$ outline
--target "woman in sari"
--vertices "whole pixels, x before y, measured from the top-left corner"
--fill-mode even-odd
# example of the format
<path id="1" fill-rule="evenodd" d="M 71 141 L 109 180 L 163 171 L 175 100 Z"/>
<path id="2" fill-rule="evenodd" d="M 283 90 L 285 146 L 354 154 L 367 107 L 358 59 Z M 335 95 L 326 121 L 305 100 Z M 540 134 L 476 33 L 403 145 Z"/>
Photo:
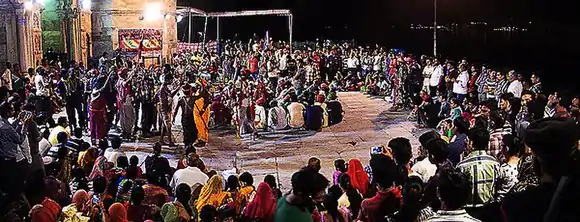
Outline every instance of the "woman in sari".
<path id="1" fill-rule="evenodd" d="M 241 214 L 243 209 L 247 204 L 255 192 L 255 189 L 253 185 L 253 178 L 251 174 L 247 172 L 245 172 L 240 175 L 239 180 L 241 185 L 241 189 L 240 189 L 235 197 L 234 205 L 235 211 L 237 215 Z"/>
<path id="2" fill-rule="evenodd" d="M 363 194 L 364 196 L 367 192 L 369 187 L 369 180 L 368 175 L 364 169 L 361 163 L 358 159 L 351 159 L 348 164 L 347 174 L 350 176 L 352 186 L 359 191 L 359 193 Z"/>
<path id="3" fill-rule="evenodd" d="M 252 221 L 256 221 L 269 222 L 274 220 L 274 214 L 276 210 L 276 200 L 273 195 L 272 190 L 266 182 L 261 182 L 258 187 L 256 194 L 246 207 L 243 213 L 244 217 L 249 219 Z"/>
<path id="4" fill-rule="evenodd" d="M 89 221 L 93 215 L 96 215 L 96 211 L 93 211 L 93 208 L 88 205 L 90 198 L 88 194 L 85 190 L 78 190 L 73 196 L 72 200 L 72 204 L 69 205 L 63 208 L 64 221 Z"/>
<path id="5" fill-rule="evenodd" d="M 120 203 L 115 203 L 111 205 L 108 210 L 108 221 L 106 222 L 128 222 L 127 217 L 127 212 L 125 207 Z"/>
<path id="6" fill-rule="evenodd" d="M 211 102 L 209 98 L 210 96 L 206 89 L 205 81 L 202 80 L 202 84 L 200 84 L 197 98 L 194 103 L 194 115 L 195 123 L 198 133 L 198 140 L 194 145 L 199 147 L 199 146 L 203 147 L 208 141 L 209 132 L 208 131 L 208 125 L 210 117 L 210 111 L 208 108 Z"/>
<path id="7" fill-rule="evenodd" d="M 84 172 L 92 172 L 93 167 L 98 157 L 98 151 L 96 148 L 92 147 L 84 151 L 79 153 L 78 163 L 81 168 L 82 168 Z"/>
<path id="8" fill-rule="evenodd" d="M 91 95 L 92 97 L 90 103 L 90 136 L 93 141 L 97 141 L 103 139 L 107 134 L 107 122 L 106 113 L 107 115 L 106 101 L 105 97 L 100 94 L 99 90 L 94 89 Z"/>
<path id="9" fill-rule="evenodd" d="M 223 191 L 223 181 L 222 177 L 218 175 L 213 175 L 210 179 L 206 185 L 202 189 L 196 204 L 196 207 L 199 213 L 203 207 L 207 205 L 210 205 L 216 208 L 218 208 L 223 205 L 226 204 L 230 198 L 231 193 Z"/>

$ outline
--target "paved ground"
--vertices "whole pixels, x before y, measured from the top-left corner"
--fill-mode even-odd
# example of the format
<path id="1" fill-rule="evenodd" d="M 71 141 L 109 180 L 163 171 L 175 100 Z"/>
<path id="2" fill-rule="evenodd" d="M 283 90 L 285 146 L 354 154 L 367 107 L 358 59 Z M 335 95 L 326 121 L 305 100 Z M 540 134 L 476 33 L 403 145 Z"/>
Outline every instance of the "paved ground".
<path id="1" fill-rule="evenodd" d="M 348 161 L 351 158 L 359 158 L 363 164 L 368 163 L 370 147 L 380 144 L 385 144 L 394 137 L 406 137 L 410 139 L 414 147 L 419 145 L 413 133 L 415 130 L 413 124 L 406 120 L 407 113 L 394 113 L 387 110 L 389 106 L 385 100 L 372 98 L 357 92 L 345 92 L 337 94 L 345 112 L 343 121 L 319 132 L 301 131 L 290 131 L 279 133 L 264 133 L 259 140 L 246 136 L 236 140 L 233 130 L 210 130 L 210 141 L 206 147 L 198 149 L 198 153 L 209 168 L 219 171 L 232 168 L 236 166 L 242 171 L 247 171 L 255 175 L 256 181 L 261 181 L 264 176 L 270 174 L 279 177 L 283 188 L 288 188 L 291 174 L 306 164 L 309 157 L 316 156 L 322 160 L 322 173 L 330 178 L 333 171 L 333 161 L 338 158 L 342 158 Z M 123 144 L 123 148 L 129 156 L 137 155 L 142 162 L 151 151 L 152 142 L 156 141 L 156 137 L 152 139 Z M 172 166 L 176 165 L 177 159 L 181 157 L 183 148 L 171 149 L 164 147 L 164 155 L 169 158 Z M 174 137 L 181 141 L 181 126 L 177 125 L 174 130 Z"/>

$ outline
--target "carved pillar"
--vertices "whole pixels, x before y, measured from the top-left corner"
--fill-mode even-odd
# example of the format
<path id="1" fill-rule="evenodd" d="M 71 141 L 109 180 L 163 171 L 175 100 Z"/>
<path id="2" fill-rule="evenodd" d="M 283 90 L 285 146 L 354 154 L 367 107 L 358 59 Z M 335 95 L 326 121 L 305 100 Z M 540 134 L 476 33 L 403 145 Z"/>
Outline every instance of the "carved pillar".
<path id="1" fill-rule="evenodd" d="M 94 1 L 91 6 L 92 36 L 92 49 L 94 57 L 100 57 L 103 52 L 107 52 L 112 56 L 113 44 L 112 35 L 113 29 L 112 4 L 113 0 L 103 0 L 101 1 Z"/>
<path id="2" fill-rule="evenodd" d="M 79 37 L 81 54 L 81 60 L 86 66 L 89 59 L 87 58 L 92 57 L 92 47 L 91 36 L 92 32 L 91 17 L 91 13 L 90 11 L 86 11 L 82 10 L 80 14 L 79 25 L 80 23 L 80 33 Z"/>
<path id="3" fill-rule="evenodd" d="M 18 50 L 19 62 L 21 69 L 20 71 L 23 71 L 23 69 L 27 69 L 28 66 L 27 57 L 30 54 L 27 52 L 26 39 L 26 27 L 25 10 L 22 8 L 18 8 L 20 9 L 16 9 L 17 27 L 16 25 L 17 30 L 18 42 Z"/>

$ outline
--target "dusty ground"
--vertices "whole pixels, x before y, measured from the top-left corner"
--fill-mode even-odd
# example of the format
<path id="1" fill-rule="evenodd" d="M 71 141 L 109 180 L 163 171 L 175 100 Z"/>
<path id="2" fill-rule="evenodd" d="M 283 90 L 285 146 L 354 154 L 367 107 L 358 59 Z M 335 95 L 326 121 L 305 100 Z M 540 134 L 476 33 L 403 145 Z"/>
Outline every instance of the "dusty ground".
<path id="1" fill-rule="evenodd" d="M 338 158 L 348 160 L 352 158 L 359 158 L 364 165 L 368 163 L 370 147 L 380 144 L 385 144 L 394 137 L 405 137 L 410 139 L 414 147 L 419 145 L 413 133 L 415 130 L 413 124 L 406 120 L 407 113 L 395 113 L 387 111 L 389 105 L 382 99 L 374 99 L 357 92 L 344 92 L 338 94 L 339 100 L 342 104 L 345 112 L 343 121 L 319 132 L 299 131 L 289 131 L 278 133 L 263 133 L 259 139 L 252 139 L 248 135 L 236 140 L 233 130 L 216 130 L 210 131 L 210 141 L 206 147 L 198 149 L 198 153 L 209 167 L 219 171 L 232 168 L 236 166 L 242 171 L 252 172 L 256 181 L 261 181 L 264 176 L 270 174 L 279 177 L 283 188 L 288 189 L 291 174 L 306 164 L 309 157 L 316 156 L 322 160 L 322 173 L 330 179 L 333 171 L 333 161 Z M 129 156 L 137 155 L 142 162 L 151 151 L 152 144 L 156 138 L 123 144 L 123 148 Z M 175 166 L 177 159 L 181 157 L 183 148 L 171 149 L 164 146 L 164 155 L 170 159 L 171 165 Z M 181 126 L 176 125 L 173 134 L 177 141 L 181 141 Z"/>

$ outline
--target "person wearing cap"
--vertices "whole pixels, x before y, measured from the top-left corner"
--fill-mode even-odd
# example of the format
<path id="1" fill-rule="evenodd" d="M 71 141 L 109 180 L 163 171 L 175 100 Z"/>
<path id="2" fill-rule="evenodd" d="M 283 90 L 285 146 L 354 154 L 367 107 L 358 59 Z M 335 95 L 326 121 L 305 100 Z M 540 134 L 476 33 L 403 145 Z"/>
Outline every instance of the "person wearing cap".
<path id="1" fill-rule="evenodd" d="M 578 125 L 575 121 L 561 118 L 545 118 L 531 123 L 525 131 L 524 143 L 532 152 L 534 159 L 535 170 L 540 179 L 540 184 L 536 187 L 531 187 L 523 191 L 506 197 L 502 204 L 501 209 L 504 221 L 580 221 L 580 216 L 577 212 L 580 207 L 578 200 L 580 193 L 577 188 L 579 175 L 577 169 L 580 167 L 578 161 L 579 154 L 578 143 L 580 132 Z"/>

